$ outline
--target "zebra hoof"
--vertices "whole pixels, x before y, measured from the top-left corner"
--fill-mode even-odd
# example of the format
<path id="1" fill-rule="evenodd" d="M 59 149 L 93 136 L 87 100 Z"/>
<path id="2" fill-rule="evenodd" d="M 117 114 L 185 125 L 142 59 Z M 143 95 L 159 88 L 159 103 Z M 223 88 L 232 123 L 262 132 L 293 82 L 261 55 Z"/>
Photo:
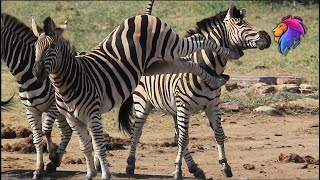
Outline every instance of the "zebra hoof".
<path id="1" fill-rule="evenodd" d="M 134 175 L 135 167 L 134 165 L 127 165 L 126 170 L 126 174 L 132 176 L 130 175 Z"/>
<path id="2" fill-rule="evenodd" d="M 50 173 L 55 172 L 57 167 L 54 163 L 51 162 L 47 164 L 46 167 L 46 173 Z"/>
<path id="3" fill-rule="evenodd" d="M 224 176 L 228 178 L 232 177 L 233 175 L 231 169 L 224 169 L 223 172 Z"/>
<path id="4" fill-rule="evenodd" d="M 182 172 L 180 171 L 176 172 L 178 171 L 175 171 L 173 177 L 174 180 L 182 180 L 183 179 L 182 174 Z"/>
<path id="5" fill-rule="evenodd" d="M 200 169 L 199 169 L 194 173 L 194 177 L 197 179 L 206 179 L 206 177 L 204 171 Z"/>
<path id="6" fill-rule="evenodd" d="M 33 178 L 32 179 L 34 180 L 38 180 L 43 178 L 43 170 L 39 171 L 41 170 L 36 170 L 34 173 Z"/>

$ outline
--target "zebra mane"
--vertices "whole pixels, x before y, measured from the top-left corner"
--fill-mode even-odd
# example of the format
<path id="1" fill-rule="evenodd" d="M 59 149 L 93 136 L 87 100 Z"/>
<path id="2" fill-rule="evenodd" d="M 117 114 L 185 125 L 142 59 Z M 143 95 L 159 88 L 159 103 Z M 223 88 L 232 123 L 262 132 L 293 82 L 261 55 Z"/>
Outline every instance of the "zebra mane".
<path id="1" fill-rule="evenodd" d="M 24 40 L 27 40 L 33 43 L 37 40 L 37 38 L 33 33 L 33 32 L 30 27 L 29 27 L 15 17 L 6 13 L 1 13 L 1 29 L 3 28 L 7 28 L 9 29 L 19 37 Z"/>
<path id="2" fill-rule="evenodd" d="M 216 23 L 214 22 L 222 22 L 227 14 L 228 10 L 224 10 L 226 11 L 221 11 L 217 14 L 214 16 L 203 19 L 202 20 L 197 22 L 196 24 L 196 28 L 193 30 L 191 29 L 187 31 L 186 37 L 193 36 L 191 35 L 198 34 L 203 34 L 202 31 L 208 31 L 208 28 L 209 26 L 211 30 L 215 25 L 216 27 Z M 236 18 L 243 18 L 243 17 L 240 12 L 241 11 L 235 8 L 237 7 L 233 7 L 233 17 Z"/>
<path id="3" fill-rule="evenodd" d="M 76 50 L 75 46 L 72 45 L 70 41 L 66 39 L 61 35 L 57 38 L 59 44 L 61 44 L 63 46 L 67 47 L 68 52 L 71 54 L 73 55 L 71 56 L 77 56 L 78 54 Z"/>

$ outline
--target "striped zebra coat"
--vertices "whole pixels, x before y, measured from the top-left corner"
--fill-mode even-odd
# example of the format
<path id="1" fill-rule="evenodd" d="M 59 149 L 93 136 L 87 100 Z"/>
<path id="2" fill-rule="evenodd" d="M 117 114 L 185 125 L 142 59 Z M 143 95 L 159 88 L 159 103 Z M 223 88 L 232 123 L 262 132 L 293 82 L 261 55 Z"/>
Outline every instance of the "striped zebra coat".
<path id="1" fill-rule="evenodd" d="M 99 160 L 101 167 L 102 175 L 102 179 L 111 179 L 111 174 L 107 168 L 106 149 L 104 142 L 103 129 L 101 119 L 101 113 L 107 112 L 117 105 L 119 105 L 129 97 L 136 87 L 143 73 L 149 69 L 153 63 L 167 61 L 170 66 L 171 63 L 180 68 L 174 68 L 172 70 L 185 69 L 185 72 L 193 72 L 209 80 L 213 88 L 217 88 L 226 83 L 228 78 L 223 77 L 219 78 L 208 75 L 203 69 L 191 62 L 181 61 L 180 58 L 201 49 L 209 48 L 222 55 L 236 59 L 243 55 L 237 50 L 232 50 L 219 46 L 212 41 L 207 40 L 204 36 L 196 34 L 187 38 L 183 38 L 179 36 L 165 23 L 158 18 L 153 16 L 143 15 L 132 17 L 127 19 L 109 34 L 97 47 L 83 55 L 77 56 L 75 50 L 71 47 L 69 42 L 62 37 L 62 29 L 57 27 L 50 17 L 45 19 L 43 28 L 39 26 L 33 21 L 32 26 L 33 32 L 39 38 L 35 44 L 36 50 L 36 58 L 33 72 L 40 81 L 45 79 L 49 76 L 51 82 L 55 88 L 57 105 L 60 112 L 65 115 L 70 126 L 78 135 L 80 144 L 80 150 L 84 153 L 87 164 L 87 173 L 86 178 L 91 179 L 96 176 L 96 170 L 94 164 L 92 153 L 92 147 Z M 149 73 L 156 73 L 153 68 Z"/>
<path id="2" fill-rule="evenodd" d="M 127 163 L 126 174 L 134 174 L 136 146 L 142 133 L 142 129 L 147 117 L 153 108 L 157 109 L 173 116 L 175 127 L 178 137 L 177 141 L 179 149 L 177 157 L 175 162 L 176 168 L 174 175 L 174 179 L 182 179 L 181 160 L 184 155 L 190 174 L 192 172 L 197 179 L 206 179 L 205 174 L 194 161 L 187 147 L 189 141 L 188 134 L 189 123 L 191 115 L 202 110 L 205 112 L 215 136 L 216 141 L 218 145 L 219 157 L 219 162 L 226 177 L 231 177 L 232 173 L 231 169 L 227 162 L 224 147 L 224 139 L 225 137 L 221 122 L 220 102 L 221 88 L 211 88 L 196 75 L 188 73 L 181 73 L 177 74 L 165 74 L 149 76 L 143 76 L 140 81 L 132 96 L 125 101 L 120 108 L 119 113 L 119 128 L 131 134 L 131 148 Z M 252 26 L 244 20 L 245 10 L 239 10 L 232 6 L 226 11 L 221 12 L 213 17 L 207 18 L 197 23 L 196 30 L 192 30 L 188 31 L 188 36 L 199 33 L 211 39 L 218 40 L 222 46 L 232 48 L 238 48 L 242 50 L 250 48 L 259 48 L 261 50 L 270 46 L 271 40 L 267 33 Z M 187 58 L 198 64 L 208 72 L 212 74 L 222 74 L 229 58 L 217 54 L 213 51 L 207 50 L 202 50 L 187 56 Z M 129 126 L 132 107 L 134 110 L 134 122 L 133 127 Z M 145 13 L 150 14 L 152 9 L 153 1 L 151 1 Z"/>
<path id="3" fill-rule="evenodd" d="M 41 178 L 43 174 L 44 163 L 43 160 L 43 145 L 42 130 L 44 131 L 48 146 L 49 158 L 51 161 L 47 167 L 47 171 L 51 171 L 60 165 L 63 154 L 70 140 L 72 133 L 72 131 L 64 117 L 58 112 L 55 104 L 54 89 L 48 78 L 42 82 L 37 81 L 36 77 L 32 74 L 32 70 L 35 60 L 35 48 L 34 44 L 38 38 L 33 33 L 31 29 L 14 17 L 5 13 L 1 13 L 1 59 L 3 59 L 9 70 L 16 80 L 19 85 L 19 95 L 22 103 L 25 105 L 26 109 L 27 117 L 33 133 L 33 142 L 35 146 L 37 155 L 36 168 L 34 175 L 34 179 Z M 60 129 L 61 138 L 61 142 L 57 150 L 52 141 L 51 134 L 53 124 L 56 118 L 57 120 L 57 124 Z M 41 115 L 46 111 L 46 115 L 43 124 L 41 124 Z"/>

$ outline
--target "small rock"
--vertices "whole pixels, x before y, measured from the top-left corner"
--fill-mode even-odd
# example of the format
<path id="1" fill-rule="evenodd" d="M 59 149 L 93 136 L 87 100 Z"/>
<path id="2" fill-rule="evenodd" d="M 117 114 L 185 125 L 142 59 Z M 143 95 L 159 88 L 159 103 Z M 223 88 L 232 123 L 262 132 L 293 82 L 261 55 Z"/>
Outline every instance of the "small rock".
<path id="1" fill-rule="evenodd" d="M 234 89 L 238 88 L 237 82 L 227 82 L 225 85 L 226 90 L 229 91 L 233 90 Z"/>
<path id="2" fill-rule="evenodd" d="M 261 94 L 272 93 L 270 92 L 275 92 L 276 90 L 274 86 L 269 86 L 271 85 L 267 86 L 264 86 L 259 88 L 258 92 Z"/>
<path id="3" fill-rule="evenodd" d="M 229 111 L 238 112 L 240 109 L 240 103 L 236 102 L 231 102 L 227 103 L 223 103 L 221 104 L 221 108 L 226 110 Z"/>
<path id="4" fill-rule="evenodd" d="M 317 124 L 313 124 L 308 127 L 310 128 L 314 128 L 319 127 L 319 123 L 315 123 Z"/>
<path id="5" fill-rule="evenodd" d="M 309 89 L 305 89 L 299 88 L 300 93 L 304 94 L 308 94 L 313 93 L 313 91 Z"/>
<path id="6" fill-rule="evenodd" d="M 260 83 L 256 83 L 251 86 L 254 87 L 256 89 L 257 89 L 263 86 L 267 86 L 269 84 L 258 82 Z"/>
<path id="7" fill-rule="evenodd" d="M 243 165 L 244 169 L 248 170 L 252 170 L 256 168 L 255 167 L 254 165 L 247 164 L 245 164 Z"/>
<path id="8" fill-rule="evenodd" d="M 275 86 L 276 89 L 280 91 L 290 92 L 295 93 L 300 93 L 299 86 L 295 84 L 283 84 Z"/>
<path id="9" fill-rule="evenodd" d="M 274 108 L 269 106 L 261 106 L 256 108 L 252 111 L 259 112 L 263 112 L 269 114 L 267 115 L 276 116 L 280 116 L 282 115 L 281 112 L 280 112 Z"/>
<path id="10" fill-rule="evenodd" d="M 282 136 L 282 134 L 275 133 L 274 136 Z"/>
<path id="11" fill-rule="evenodd" d="M 319 100 L 317 99 L 306 98 L 304 99 L 300 99 L 293 101 L 288 102 L 289 105 L 298 106 L 298 107 L 307 108 L 318 108 L 319 106 Z"/>
<path id="12" fill-rule="evenodd" d="M 312 90 L 317 90 L 317 87 L 313 86 L 312 85 L 303 83 L 304 84 L 300 84 L 300 88 L 303 89 L 309 90 L 314 91 Z"/>
<path id="13" fill-rule="evenodd" d="M 203 117 L 206 117 L 206 113 L 204 112 L 203 111 L 200 115 Z"/>
<path id="14" fill-rule="evenodd" d="M 261 106 L 256 108 L 252 111 L 261 112 L 272 111 L 277 110 L 275 108 L 268 106 Z"/>
<path id="15" fill-rule="evenodd" d="M 278 85 L 283 84 L 295 84 L 299 86 L 301 84 L 300 80 L 295 77 L 291 77 L 290 76 L 286 77 L 278 77 L 277 79 L 277 83 Z"/>
<path id="16" fill-rule="evenodd" d="M 269 85 L 273 85 L 277 83 L 277 78 L 275 77 L 260 77 L 259 80 L 259 82 L 268 84 Z"/>
<path id="17" fill-rule="evenodd" d="M 4 125 L 5 124 L 1 123 L 1 127 L 4 127 Z"/>

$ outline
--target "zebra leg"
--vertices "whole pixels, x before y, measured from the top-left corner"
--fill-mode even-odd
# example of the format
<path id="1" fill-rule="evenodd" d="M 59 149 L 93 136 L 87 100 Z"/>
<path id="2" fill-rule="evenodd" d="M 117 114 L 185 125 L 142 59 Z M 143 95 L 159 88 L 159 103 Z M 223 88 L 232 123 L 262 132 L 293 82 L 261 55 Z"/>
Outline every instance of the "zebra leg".
<path id="1" fill-rule="evenodd" d="M 126 174 L 131 175 L 133 175 L 135 170 L 135 165 L 136 157 L 135 159 L 136 152 L 136 148 L 140 138 L 142 134 L 142 130 L 143 126 L 146 121 L 147 117 L 149 114 L 152 108 L 152 106 L 150 102 L 149 101 L 147 102 L 140 102 L 139 104 L 135 104 L 134 106 L 135 110 L 135 118 L 132 130 L 131 137 L 131 143 L 130 152 L 127 161 Z"/>
<path id="2" fill-rule="evenodd" d="M 206 177 L 204 171 L 200 168 L 198 166 L 193 159 L 193 158 L 189 151 L 187 147 L 186 147 L 183 153 L 184 158 L 186 162 L 188 169 L 190 173 L 194 174 L 194 177 L 197 179 L 206 179 Z"/>
<path id="3" fill-rule="evenodd" d="M 173 117 L 173 118 L 175 129 L 174 141 L 174 145 L 177 146 L 178 144 L 178 128 L 176 115 L 171 116 Z"/>
<path id="4" fill-rule="evenodd" d="M 177 115 L 178 135 L 178 148 L 179 148 L 177 157 L 175 161 L 175 165 L 176 169 L 174 173 L 173 178 L 176 180 L 181 180 L 182 178 L 182 168 L 181 170 L 182 164 L 182 156 L 184 151 L 188 144 L 189 140 L 189 133 L 188 133 L 190 114 L 188 113 L 188 109 L 182 105 L 177 104 Z M 180 102 L 183 100 L 177 100 L 177 102 L 180 101 Z"/>
<path id="5" fill-rule="evenodd" d="M 75 133 L 78 136 L 80 148 L 81 152 L 84 153 L 85 159 L 86 159 L 87 171 L 86 180 L 91 180 L 98 175 L 94 167 L 94 163 L 92 151 L 92 145 L 91 136 L 90 136 L 86 125 L 79 120 L 72 117 L 73 116 L 68 115 L 67 118 L 66 118 L 68 123 L 71 128 Z"/>
<path id="6" fill-rule="evenodd" d="M 221 172 L 222 170 L 224 175 L 226 177 L 231 177 L 233 176 L 231 168 L 228 163 L 227 160 L 225 153 L 224 146 L 224 141 L 225 137 L 223 129 L 221 123 L 221 116 L 220 107 L 219 105 L 220 99 L 217 99 L 217 105 L 209 106 L 205 112 L 209 120 L 210 124 L 210 126 L 214 132 L 215 135 L 215 139 L 217 143 L 219 156 L 219 162 L 222 166 Z"/>
<path id="7" fill-rule="evenodd" d="M 206 179 L 206 177 L 203 170 L 200 168 L 198 166 L 193 159 L 193 158 L 188 149 L 188 147 L 187 146 L 183 152 L 183 155 L 189 171 L 191 173 L 195 175 L 193 176 L 197 179 Z M 171 116 L 173 117 L 175 126 L 175 138 L 177 145 L 178 143 L 178 133 L 177 116 L 175 115 Z"/>
<path id="8" fill-rule="evenodd" d="M 51 134 L 52 132 L 53 125 L 55 120 L 58 116 L 59 113 L 55 105 L 56 104 L 54 104 L 50 106 L 48 111 L 45 117 L 44 121 L 42 125 L 42 129 L 46 138 L 47 144 L 47 149 L 49 153 L 49 158 L 51 161 L 48 170 L 48 165 L 47 167 L 47 172 L 51 172 L 55 171 L 57 166 L 55 165 L 54 158 L 56 156 L 56 152 L 57 148 L 54 143 L 53 143 Z"/>
<path id="9" fill-rule="evenodd" d="M 111 178 L 111 174 L 108 168 L 108 162 L 106 158 L 106 150 L 105 139 L 103 133 L 103 128 L 100 114 L 96 113 L 94 114 L 92 114 L 92 118 L 91 118 L 87 121 L 88 123 L 88 127 L 89 127 L 92 138 L 94 153 L 95 151 L 95 156 L 97 156 L 99 160 L 101 169 L 102 177 L 101 179 L 108 180 L 112 179 Z M 94 172 L 96 170 L 93 165 Z"/>
<path id="10" fill-rule="evenodd" d="M 57 121 L 56 119 L 57 125 L 60 131 L 60 143 L 56 151 L 52 154 L 50 152 L 49 157 L 49 158 L 51 161 L 51 162 L 47 164 L 47 168 L 46 171 L 48 172 L 52 172 L 56 170 L 56 167 L 59 167 L 61 163 L 62 159 L 62 158 L 69 143 L 71 139 L 72 133 L 73 132 L 66 120 L 64 116 L 60 114 L 57 119 Z"/>
<path id="11" fill-rule="evenodd" d="M 26 112 L 29 124 L 30 124 L 33 134 L 33 143 L 35 147 L 36 151 L 37 160 L 36 161 L 36 169 L 33 174 L 33 179 L 41 179 L 43 176 L 44 171 L 43 152 L 43 142 L 41 118 L 41 113 L 39 112 L 33 112 L 28 109 L 27 108 L 27 112 Z"/>

